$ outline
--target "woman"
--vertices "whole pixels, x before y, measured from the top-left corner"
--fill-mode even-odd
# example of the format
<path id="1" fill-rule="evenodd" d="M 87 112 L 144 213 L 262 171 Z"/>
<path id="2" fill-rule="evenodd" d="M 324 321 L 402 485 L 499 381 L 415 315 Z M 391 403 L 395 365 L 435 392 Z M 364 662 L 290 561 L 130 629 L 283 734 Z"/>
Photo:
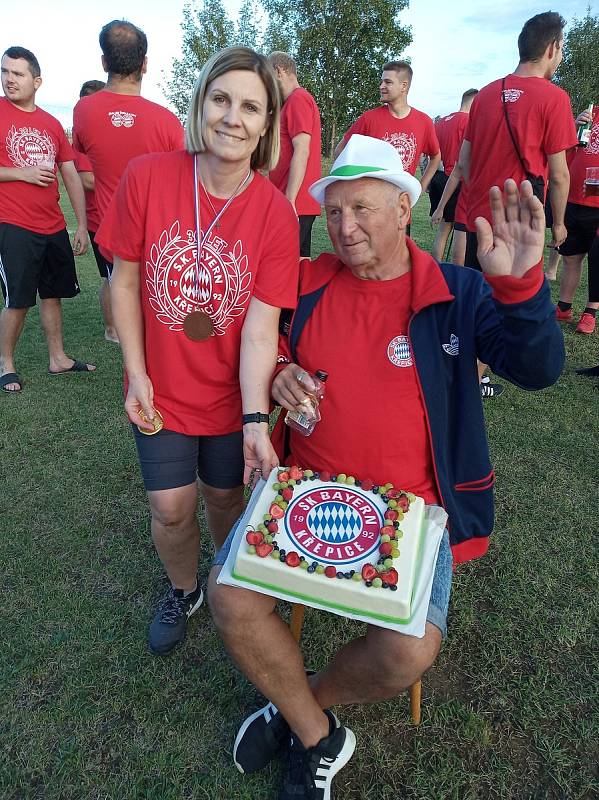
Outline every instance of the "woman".
<path id="1" fill-rule="evenodd" d="M 254 467 L 266 474 L 277 462 L 268 433 L 269 386 L 277 355 L 277 336 L 280 308 L 295 306 L 298 268 L 297 221 L 290 203 L 257 170 L 270 171 L 279 157 L 279 97 L 275 76 L 265 58 L 249 49 L 236 46 L 217 53 L 207 62 L 195 86 L 186 124 L 186 151 L 147 155 L 130 162 L 96 239 L 115 256 L 111 292 L 115 323 L 122 346 L 127 379 L 125 408 L 132 425 L 151 510 L 153 540 L 172 584 L 149 629 L 149 647 L 162 655 L 184 640 L 187 620 L 202 602 L 202 591 L 197 582 L 199 531 L 196 515 L 198 476 L 208 525 L 215 546 L 219 548 L 243 507 L 243 482 Z"/>

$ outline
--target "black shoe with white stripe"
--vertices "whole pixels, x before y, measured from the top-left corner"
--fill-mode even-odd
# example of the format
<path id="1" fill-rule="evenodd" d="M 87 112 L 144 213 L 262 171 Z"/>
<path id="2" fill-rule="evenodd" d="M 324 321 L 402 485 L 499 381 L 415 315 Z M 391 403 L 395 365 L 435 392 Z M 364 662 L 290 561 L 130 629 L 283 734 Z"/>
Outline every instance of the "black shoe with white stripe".
<path id="1" fill-rule="evenodd" d="M 501 384 L 496 384 L 489 382 L 481 382 L 480 387 L 481 398 L 485 399 L 495 397 L 497 397 L 502 394 L 504 390 L 504 386 Z"/>
<path id="2" fill-rule="evenodd" d="M 196 589 L 186 596 L 182 590 L 171 587 L 160 603 L 155 616 L 149 628 L 148 635 L 148 642 L 151 652 L 160 655 L 166 655 L 183 642 L 186 635 L 187 622 L 190 616 L 199 609 L 203 601 L 203 592 L 198 582 Z"/>
<path id="3" fill-rule="evenodd" d="M 234 744 L 233 757 L 236 766 L 241 773 L 249 774 L 260 770 L 274 758 L 279 755 L 283 755 L 289 743 L 290 729 L 285 719 L 275 706 L 271 702 L 251 715 L 246 719 L 239 730 Z"/>
<path id="4" fill-rule="evenodd" d="M 332 781 L 334 777 L 350 759 L 356 746 L 356 740 L 352 731 L 341 725 L 333 713 L 325 709 L 325 713 L 329 719 L 330 735 L 322 739 L 313 748 L 305 748 L 295 734 L 291 733 L 288 761 L 288 770 L 278 800 L 331 800 Z"/>

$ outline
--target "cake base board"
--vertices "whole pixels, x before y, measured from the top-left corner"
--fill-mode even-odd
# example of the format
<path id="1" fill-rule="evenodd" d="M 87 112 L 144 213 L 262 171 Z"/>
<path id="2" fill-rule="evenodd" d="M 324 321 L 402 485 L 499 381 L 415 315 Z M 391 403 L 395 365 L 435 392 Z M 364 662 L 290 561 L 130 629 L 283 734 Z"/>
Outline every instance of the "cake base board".
<path id="1" fill-rule="evenodd" d="M 291 603 L 298 603 L 344 617 L 368 623 L 420 638 L 424 636 L 428 606 L 431 592 L 432 582 L 440 544 L 447 520 L 447 513 L 438 506 L 426 506 L 422 539 L 422 560 L 414 596 L 415 600 L 411 619 L 407 623 L 394 622 L 391 618 L 387 619 L 381 616 L 375 616 L 345 607 L 335 607 L 335 604 L 323 604 L 305 595 L 286 592 L 277 587 L 254 581 L 239 580 L 234 574 L 234 567 L 238 549 L 245 541 L 245 531 L 261 490 L 267 482 L 262 479 L 256 486 L 243 516 L 237 525 L 229 553 L 217 580 L 220 583 L 258 592 Z"/>

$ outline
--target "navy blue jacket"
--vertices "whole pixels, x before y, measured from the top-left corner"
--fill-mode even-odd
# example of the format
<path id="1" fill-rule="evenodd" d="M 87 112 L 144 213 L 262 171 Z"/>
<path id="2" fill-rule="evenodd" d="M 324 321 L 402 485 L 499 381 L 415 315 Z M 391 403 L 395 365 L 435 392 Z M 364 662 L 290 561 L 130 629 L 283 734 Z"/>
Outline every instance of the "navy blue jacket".
<path id="1" fill-rule="evenodd" d="M 482 274 L 474 270 L 449 264 L 439 264 L 408 240 L 412 261 L 418 258 L 420 275 L 426 275 L 408 330 L 429 427 L 437 489 L 443 505 L 449 516 L 449 531 L 455 563 L 485 554 L 494 519 L 493 488 L 494 475 L 490 460 L 477 371 L 477 359 L 489 365 L 494 372 L 523 389 L 534 390 L 545 388 L 556 382 L 565 363 L 563 337 L 557 323 L 548 285 L 537 265 L 522 279 L 508 278 L 494 279 L 495 296 Z M 325 268 L 318 278 L 318 259 L 309 265 L 311 280 L 303 281 L 298 304 L 289 333 L 289 350 L 293 361 L 301 332 L 313 309 L 337 269 L 342 268 L 339 261 L 333 271 Z M 530 295 L 524 302 L 500 302 L 497 298 L 512 300 Z"/>

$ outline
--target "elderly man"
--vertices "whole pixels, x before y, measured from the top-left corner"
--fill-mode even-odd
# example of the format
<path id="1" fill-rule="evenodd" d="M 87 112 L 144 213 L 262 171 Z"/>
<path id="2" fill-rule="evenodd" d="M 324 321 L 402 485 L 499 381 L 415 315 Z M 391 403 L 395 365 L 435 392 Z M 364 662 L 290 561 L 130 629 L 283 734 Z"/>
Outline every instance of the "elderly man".
<path id="1" fill-rule="evenodd" d="M 235 743 L 234 760 L 241 772 L 254 772 L 287 748 L 290 762 L 280 800 L 330 798 L 332 778 L 352 756 L 356 737 L 328 710 L 332 705 L 375 702 L 396 696 L 432 666 L 444 636 L 453 562 L 484 555 L 493 523 L 493 472 L 489 460 L 477 373 L 477 356 L 491 364 L 494 370 L 522 388 L 539 389 L 553 384 L 563 366 L 563 341 L 540 265 L 544 231 L 543 209 L 526 181 L 519 192 L 513 180 L 506 183 L 504 198 L 497 187 L 492 189 L 493 229 L 485 219 L 478 220 L 479 256 L 484 274 L 436 262 L 404 235 L 411 210 L 421 191 L 417 180 L 403 170 L 400 156 L 389 143 L 354 135 L 328 175 L 311 186 L 311 194 L 326 207 L 328 229 L 335 251 L 304 264 L 298 304 L 287 343 L 284 339 L 271 394 L 283 408 L 294 409 L 307 398 L 296 379 L 301 371 L 328 370 L 327 393 L 321 405 L 322 420 L 308 439 L 291 431 L 289 449 L 280 453 L 286 460 L 316 469 L 343 470 L 402 486 L 445 508 L 450 520 L 436 564 L 424 638 L 417 638 L 370 625 L 363 636 L 345 645 L 323 671 L 307 676 L 299 647 L 275 611 L 275 600 L 265 595 L 216 583 L 232 537 L 218 554 L 210 577 L 209 594 L 215 622 L 234 661 L 270 702 L 243 722 Z"/>

